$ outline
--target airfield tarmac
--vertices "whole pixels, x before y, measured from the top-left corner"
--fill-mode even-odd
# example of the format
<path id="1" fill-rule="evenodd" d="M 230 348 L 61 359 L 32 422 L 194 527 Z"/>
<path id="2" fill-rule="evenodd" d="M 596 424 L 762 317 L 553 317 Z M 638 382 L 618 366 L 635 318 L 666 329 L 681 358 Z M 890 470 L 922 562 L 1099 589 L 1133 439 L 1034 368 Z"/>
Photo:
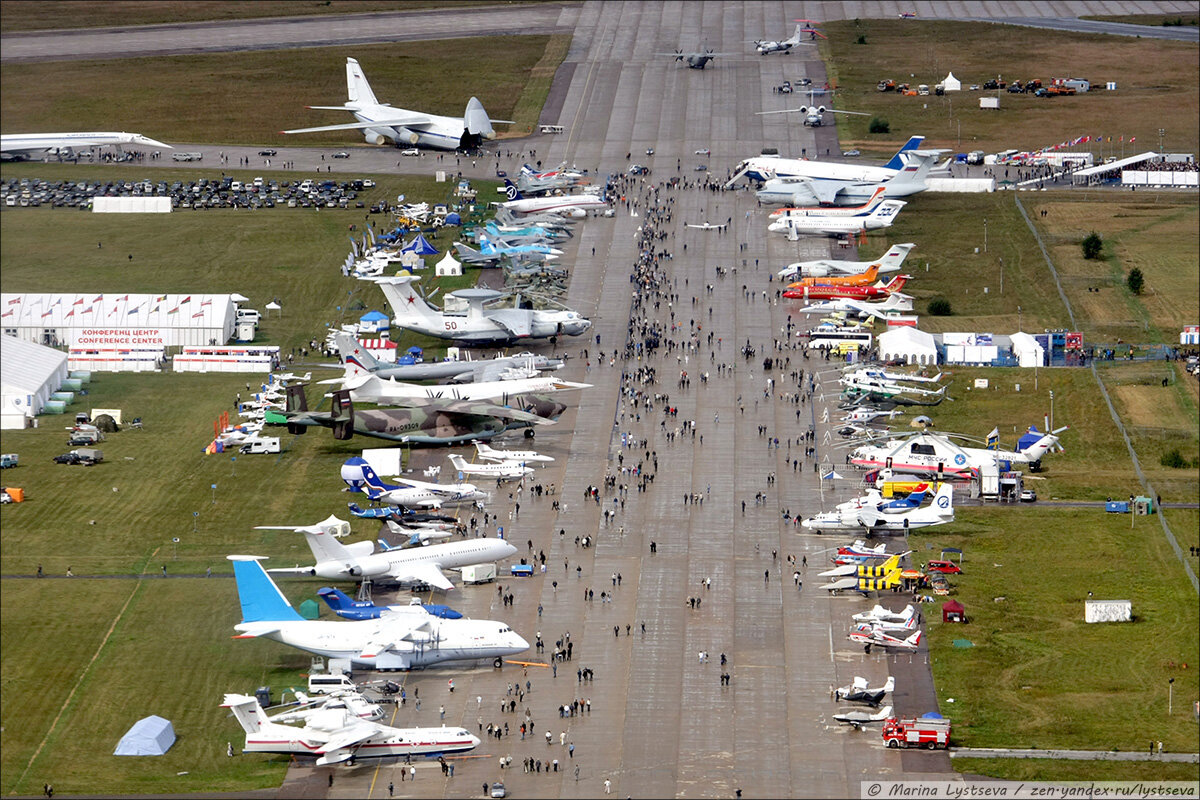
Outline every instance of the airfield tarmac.
<path id="1" fill-rule="evenodd" d="M 443 705 L 446 722 L 474 730 L 507 722 L 510 734 L 455 760 L 455 776 L 444 777 L 436 761 L 416 763 L 417 783 L 400 779 L 401 764 L 386 760 L 329 768 L 293 766 L 278 797 L 478 797 L 483 784 L 502 779 L 512 797 L 597 797 L 610 780 L 612 793 L 630 797 L 854 797 L 865 778 L 956 778 L 945 753 L 886 751 L 876 729 L 859 733 L 833 720 L 832 688 L 866 676 L 874 686 L 895 674 L 899 715 L 918 715 L 938 708 L 924 649 L 915 655 L 866 654 L 845 639 L 850 615 L 874 602 L 851 596 L 826 597 L 816 575 L 828 563 L 828 548 L 845 540 L 799 532 L 783 514 L 807 516 L 855 493 L 850 486 L 822 486 L 812 466 L 828 454 L 819 387 L 812 402 L 797 406 L 777 395 L 797 390 L 788 373 L 829 367 L 794 350 L 775 351 L 788 315 L 805 324 L 767 278 L 786 263 L 830 255 L 824 239 L 791 243 L 765 234 L 766 215 L 749 192 L 697 188 L 660 189 L 658 204 L 673 199 L 661 265 L 679 299 L 652 314 L 687 329 L 700 324 L 697 349 L 608 364 L 626 341 L 639 227 L 646 207 L 582 221 L 563 261 L 572 266 L 568 304 L 591 317 L 596 327 L 588 339 L 558 344 L 573 356 L 563 376 L 592 383 L 558 424 L 539 431 L 532 445 L 558 460 L 528 483 L 519 498 L 498 490 L 488 510 L 522 551 L 546 551 L 548 572 L 498 586 L 515 597 L 503 606 L 496 584 L 461 589 L 448 602 L 471 616 L 510 621 L 530 642 L 541 631 L 547 654 L 569 632 L 574 657 L 558 666 L 434 668 L 401 676 L 410 700 L 395 712 L 392 725 L 436 725 Z M 834 128 L 805 129 L 782 115 L 757 117 L 757 110 L 796 106 L 802 99 L 772 94 L 784 79 L 824 84 L 823 64 L 804 53 L 761 58 L 748 54 L 748 39 L 785 33 L 796 15 L 828 19 L 858 12 L 859 3 L 707 4 L 703 13 L 688 13 L 688 4 L 586 3 L 558 8 L 576 34 L 542 121 L 560 123 L 569 131 L 500 145 L 535 150 L 545 166 L 567 163 L 619 174 L 633 161 L 653 170 L 628 197 L 644 199 L 647 188 L 675 177 L 724 181 L 726 169 L 767 142 L 786 154 L 837 152 Z M 652 366 L 657 383 L 633 387 L 667 395 L 679 414 L 661 427 L 663 401 L 651 411 L 621 402 L 622 371 Z M 733 54 L 693 71 L 655 53 L 703 46 Z M 391 169 L 394 152 L 357 150 L 334 170 L 366 173 Z M 637 492 L 636 477 L 619 474 L 652 453 L 659 457 L 647 492 Z M 531 685 L 515 713 L 499 711 L 511 684 Z M 921 16 L 945 16 L 974 4 L 913 4 Z M 575 699 L 590 699 L 592 712 L 561 719 L 556 710 Z M 1050 3 L 1048 13 L 1082 13 L 1110 4 Z M 559 771 L 525 773 L 523 759 L 559 760 Z M 765 354 L 791 359 L 791 366 L 765 373 L 761 365 Z M 811 424 L 817 458 L 804 458 L 799 438 Z M 630 487 L 623 508 L 616 492 L 605 488 L 605 474 Z M 444 451 L 417 454 L 416 469 L 444 461 Z M 467 176 L 492 176 L 495 164 L 459 166 Z M 687 228 L 685 223 L 730 222 L 725 233 Z M 808 561 L 798 590 L 787 557 Z M 527 708 L 536 728 L 523 742 L 518 731 Z M 586 486 L 600 486 L 602 506 L 583 499 Z M 601 511 L 618 498 L 616 520 L 604 526 Z M 689 432 L 666 437 L 686 420 L 695 420 L 695 438 Z M 554 494 L 531 495 L 529 483 L 554 486 Z M 722 687 L 720 655 L 726 654 L 731 682 Z M 595 547 L 576 546 L 576 536 L 594 536 Z M 646 439 L 646 447 L 623 446 L 622 438 Z M 575 670 L 594 669 L 595 678 L 585 684 Z M 615 597 L 583 601 L 583 590 Z M 738 350 L 748 342 L 756 355 L 746 359 Z M 499 759 L 512 756 L 512 767 L 501 769 Z"/>

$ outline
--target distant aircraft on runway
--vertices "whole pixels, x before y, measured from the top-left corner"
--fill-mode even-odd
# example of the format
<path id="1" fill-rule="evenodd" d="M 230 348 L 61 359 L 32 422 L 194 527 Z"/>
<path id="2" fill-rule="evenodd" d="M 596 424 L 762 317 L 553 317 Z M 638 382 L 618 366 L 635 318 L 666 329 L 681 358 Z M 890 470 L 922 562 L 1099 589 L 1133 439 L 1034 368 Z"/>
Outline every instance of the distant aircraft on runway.
<path id="1" fill-rule="evenodd" d="M 701 52 L 684 53 L 682 49 L 678 49 L 672 53 L 657 53 L 656 55 L 672 57 L 678 62 L 686 62 L 687 66 L 692 69 L 705 69 L 708 63 L 717 57 L 723 57 L 731 54 L 717 53 L 710 48 L 706 48 Z"/>
<path id="2" fill-rule="evenodd" d="M 389 104 L 378 102 L 356 59 L 347 58 L 346 70 L 349 100 L 342 106 L 308 106 L 312 109 L 350 111 L 358 121 L 353 123 L 287 130 L 281 133 L 290 134 L 345 130 L 361 130 L 368 144 L 381 145 L 388 141 L 399 147 L 417 146 L 445 150 L 477 148 L 483 141 L 495 138 L 493 122 L 511 124 L 511 120 L 491 120 L 477 97 L 470 97 L 463 117 L 449 117 L 423 113 L 401 108 L 394 108 Z"/>

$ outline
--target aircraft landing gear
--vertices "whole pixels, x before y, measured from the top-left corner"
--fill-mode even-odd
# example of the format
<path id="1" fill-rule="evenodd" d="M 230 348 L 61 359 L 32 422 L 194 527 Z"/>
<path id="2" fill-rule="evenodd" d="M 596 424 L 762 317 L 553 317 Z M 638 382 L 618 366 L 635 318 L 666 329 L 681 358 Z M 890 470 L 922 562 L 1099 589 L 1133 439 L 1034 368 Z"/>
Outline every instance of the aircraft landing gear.
<path id="1" fill-rule="evenodd" d="M 866 654 L 870 654 L 872 645 L 869 643 L 867 643 L 864 648 L 864 651 Z"/>
<path id="2" fill-rule="evenodd" d="M 536 436 L 532 428 L 527 428 L 524 432 L 524 439 L 532 439 Z"/>
<path id="3" fill-rule="evenodd" d="M 502 658 L 496 657 L 493 662 L 494 668 L 498 669 L 502 668 L 503 664 Z"/>

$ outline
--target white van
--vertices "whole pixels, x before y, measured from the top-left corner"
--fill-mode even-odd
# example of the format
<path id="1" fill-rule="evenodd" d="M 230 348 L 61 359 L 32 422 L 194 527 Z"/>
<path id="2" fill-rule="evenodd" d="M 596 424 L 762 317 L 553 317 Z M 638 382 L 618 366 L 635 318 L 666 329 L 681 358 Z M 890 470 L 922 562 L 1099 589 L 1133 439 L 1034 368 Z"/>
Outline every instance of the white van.
<path id="1" fill-rule="evenodd" d="M 178 152 L 172 154 L 172 160 L 182 162 L 198 161 L 203 159 L 202 153 L 196 152 Z"/>
<path id="2" fill-rule="evenodd" d="M 280 437 L 262 437 L 249 440 L 240 447 L 239 452 L 243 454 L 277 454 L 281 452 Z"/>
<path id="3" fill-rule="evenodd" d="M 540 125 L 540 133 L 545 134 L 560 134 L 564 132 L 564 127 L 560 125 Z"/>
<path id="4" fill-rule="evenodd" d="M 245 322 L 251 322 L 257 325 L 261 319 L 261 314 L 258 310 L 238 308 L 236 314 L 236 320 L 238 323 Z"/>
<path id="5" fill-rule="evenodd" d="M 328 673 L 324 674 L 309 674 L 308 689 L 309 694 L 326 694 L 338 691 L 357 691 L 357 687 L 348 675 Z"/>

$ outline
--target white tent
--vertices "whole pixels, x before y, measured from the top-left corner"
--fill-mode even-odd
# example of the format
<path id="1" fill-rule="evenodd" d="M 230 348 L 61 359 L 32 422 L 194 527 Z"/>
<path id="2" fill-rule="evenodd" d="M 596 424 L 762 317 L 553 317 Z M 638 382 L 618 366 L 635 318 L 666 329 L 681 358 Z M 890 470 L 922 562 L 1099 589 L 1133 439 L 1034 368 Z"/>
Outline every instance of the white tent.
<path id="1" fill-rule="evenodd" d="M 23 429 L 29 424 L 29 420 L 41 412 L 43 404 L 68 376 L 67 354 L 54 349 L 6 334 L 0 341 L 0 429 Z"/>
<path id="2" fill-rule="evenodd" d="M 961 91 L 961 81 L 954 76 L 952 72 L 949 72 L 945 79 L 943 79 L 942 84 L 944 91 Z"/>
<path id="3" fill-rule="evenodd" d="M 149 347 L 202 346 L 226 343 L 233 335 L 236 306 L 230 294 L 127 294 L 119 295 L 99 293 L 6 293 L 0 294 L 4 330 L 29 341 L 87 349 L 110 347 Z"/>
<path id="4" fill-rule="evenodd" d="M 462 266 L 448 251 L 445 255 L 435 266 L 435 275 L 439 277 L 442 276 L 462 276 Z"/>
<path id="5" fill-rule="evenodd" d="M 114 752 L 115 756 L 155 756 L 164 755 L 174 743 L 176 738 L 171 722 L 156 715 L 152 715 L 136 722 L 122 738 Z"/>
<path id="6" fill-rule="evenodd" d="M 889 329 L 877 337 L 877 346 L 880 360 L 887 361 L 902 359 L 909 364 L 926 365 L 936 365 L 938 361 L 937 347 L 933 336 L 910 326 L 902 326 Z"/>
<path id="7" fill-rule="evenodd" d="M 1032 367 L 1045 365 L 1045 356 L 1044 349 L 1032 335 L 1022 332 L 1016 332 L 1009 337 L 1012 345 L 1013 354 L 1017 359 L 1020 367 Z"/>

